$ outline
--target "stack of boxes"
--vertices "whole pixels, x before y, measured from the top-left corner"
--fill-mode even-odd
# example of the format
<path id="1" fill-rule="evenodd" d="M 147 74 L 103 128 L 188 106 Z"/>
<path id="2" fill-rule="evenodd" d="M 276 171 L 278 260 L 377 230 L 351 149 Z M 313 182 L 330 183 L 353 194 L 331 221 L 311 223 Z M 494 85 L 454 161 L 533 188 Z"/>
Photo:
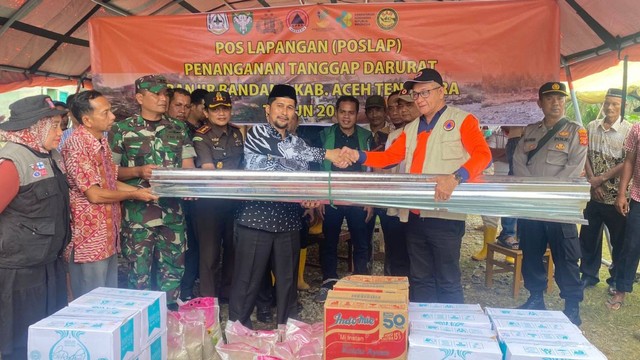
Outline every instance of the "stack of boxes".
<path id="1" fill-rule="evenodd" d="M 505 355 L 506 360 L 560 359 L 567 360 L 580 360 L 584 359 L 597 360 L 605 360 L 605 356 L 583 336 L 581 331 L 560 311 L 548 311 L 486 308 L 486 313 L 490 318 L 497 333 L 501 348 Z"/>
<path id="2" fill-rule="evenodd" d="M 502 360 L 502 354 L 489 318 L 478 304 L 449 304 L 427 303 L 409 303 L 409 309 L 410 331 L 408 356 L 408 360 L 439 359 L 461 359 L 474 360 L 479 359 L 494 360 Z"/>
<path id="3" fill-rule="evenodd" d="M 166 359 L 167 349 L 166 318 L 166 294 L 162 292 L 107 288 L 98 288 L 72 302 L 69 306 L 29 327 L 28 352 L 30 359 L 51 359 L 74 358 L 114 360 L 157 360 Z"/>
<path id="4" fill-rule="evenodd" d="M 329 292 L 324 308 L 324 359 L 406 359 L 408 326 L 407 310 L 408 298 L 408 279 L 404 277 L 391 277 L 354 275 L 343 278 L 335 284 L 333 290 Z"/>

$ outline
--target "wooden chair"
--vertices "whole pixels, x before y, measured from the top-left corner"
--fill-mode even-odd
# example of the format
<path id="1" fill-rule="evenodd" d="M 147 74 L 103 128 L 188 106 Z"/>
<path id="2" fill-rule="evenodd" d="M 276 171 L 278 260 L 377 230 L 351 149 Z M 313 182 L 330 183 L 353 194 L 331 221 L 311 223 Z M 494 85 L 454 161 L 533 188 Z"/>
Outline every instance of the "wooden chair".
<path id="1" fill-rule="evenodd" d="M 488 246 L 486 262 L 485 285 L 490 288 L 493 286 L 493 275 L 501 273 L 513 273 L 513 298 L 517 300 L 522 283 L 522 263 L 523 255 L 521 250 L 514 250 L 503 247 L 495 243 L 490 243 Z M 543 257 L 547 263 L 547 277 L 548 279 L 546 292 L 550 292 L 554 279 L 554 267 L 550 249 L 547 249 Z M 505 260 L 499 260 L 495 259 L 495 253 L 499 253 L 515 259 L 513 265 Z"/>

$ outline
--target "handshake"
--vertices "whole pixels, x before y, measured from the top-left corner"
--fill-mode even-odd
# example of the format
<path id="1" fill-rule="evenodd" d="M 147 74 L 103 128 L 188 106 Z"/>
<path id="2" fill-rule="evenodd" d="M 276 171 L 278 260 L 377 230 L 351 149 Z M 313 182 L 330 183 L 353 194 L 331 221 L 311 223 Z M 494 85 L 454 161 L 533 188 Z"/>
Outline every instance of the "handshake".
<path id="1" fill-rule="evenodd" d="M 347 147 L 344 147 L 340 149 L 332 149 L 326 150 L 325 159 L 331 161 L 336 167 L 341 168 L 346 168 L 353 164 L 357 162 L 359 158 L 359 150 L 351 149 Z"/>

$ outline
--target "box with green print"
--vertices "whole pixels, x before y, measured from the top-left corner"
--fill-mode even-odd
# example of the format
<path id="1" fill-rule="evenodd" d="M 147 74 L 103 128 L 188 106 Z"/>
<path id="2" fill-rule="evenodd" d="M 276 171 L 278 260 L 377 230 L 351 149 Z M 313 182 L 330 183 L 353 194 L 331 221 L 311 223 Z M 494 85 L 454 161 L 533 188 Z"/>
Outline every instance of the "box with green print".
<path id="1" fill-rule="evenodd" d="M 163 292 L 108 288 L 97 288 L 68 304 L 74 307 L 107 308 L 111 308 L 133 310 L 139 311 L 141 315 L 141 330 L 140 343 L 142 348 L 147 347 L 152 339 L 166 330 L 166 294 Z"/>

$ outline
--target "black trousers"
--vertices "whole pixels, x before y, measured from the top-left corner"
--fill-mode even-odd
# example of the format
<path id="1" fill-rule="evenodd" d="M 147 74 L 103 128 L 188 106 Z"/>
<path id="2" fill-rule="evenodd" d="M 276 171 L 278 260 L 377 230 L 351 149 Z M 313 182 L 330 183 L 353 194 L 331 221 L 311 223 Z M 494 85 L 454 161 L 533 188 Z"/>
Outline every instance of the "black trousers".
<path id="1" fill-rule="evenodd" d="M 547 277 L 543 259 L 547 246 L 550 248 L 555 268 L 555 280 L 560 290 L 560 298 L 571 301 L 582 301 L 583 295 L 578 264 L 581 254 L 576 225 L 539 221 L 518 219 L 518 230 L 520 242 L 520 248 L 523 253 L 522 273 L 525 287 L 531 293 L 542 293 L 547 285 Z"/>
<path id="2" fill-rule="evenodd" d="M 183 209 L 184 213 L 187 242 L 187 249 L 185 252 L 185 259 L 184 272 L 181 280 L 180 291 L 182 297 L 188 297 L 193 296 L 193 288 L 195 281 L 199 275 L 199 244 L 195 229 L 196 226 L 194 217 L 192 216 L 193 210 L 196 201 L 183 201 Z"/>
<path id="3" fill-rule="evenodd" d="M 433 218 L 421 218 L 415 214 L 411 213 L 406 227 L 407 243 L 407 248 L 410 260 L 410 302 L 464 303 L 464 297 L 461 282 L 461 273 L 459 264 L 461 243 L 465 232 L 465 221 L 450 220 Z"/>
<path id="4" fill-rule="evenodd" d="M 229 298 L 234 264 L 233 235 L 234 218 L 238 205 L 238 201 L 223 199 L 197 199 L 192 208 L 192 216 L 195 220 L 195 230 L 199 243 L 199 258 L 200 290 L 201 296 Z M 220 266 L 220 259 L 222 253 L 222 266 Z"/>
<path id="5" fill-rule="evenodd" d="M 632 292 L 640 259 L 640 203 L 630 199 L 630 210 L 627 216 L 627 224 L 624 241 L 620 255 L 619 262 L 616 268 L 616 274 L 615 279 L 616 289 L 621 292 Z"/>
<path id="6" fill-rule="evenodd" d="M 384 267 L 384 274 L 388 276 L 409 276 L 410 270 L 410 261 L 407 249 L 407 244 L 406 233 L 407 223 L 400 222 L 399 218 L 395 216 L 390 216 L 386 215 L 380 217 L 382 230 L 384 235 L 385 258 Z"/>
<path id="7" fill-rule="evenodd" d="M 257 297 L 263 285 L 265 273 L 268 269 L 269 262 L 276 278 L 277 324 L 286 324 L 288 317 L 296 315 L 297 283 L 297 272 L 300 248 L 299 237 L 299 230 L 282 233 L 273 233 L 237 225 L 235 231 L 236 235 L 235 252 L 235 262 L 229 307 L 229 320 L 234 321 L 239 321 L 245 326 L 252 328 L 250 317 L 256 302 Z"/>
<path id="8" fill-rule="evenodd" d="M 609 268 L 610 277 L 606 282 L 612 285 L 615 274 L 615 268 L 621 253 L 625 232 L 626 218 L 616 211 L 614 205 L 609 205 L 598 202 L 592 200 L 588 202 L 584 212 L 585 219 L 590 223 L 581 227 L 580 236 L 580 241 L 582 257 L 580 264 L 580 269 L 583 281 L 593 284 L 599 283 L 599 270 L 601 266 L 603 235 L 603 223 L 609 229 L 612 248 L 612 264 Z"/>
<path id="9" fill-rule="evenodd" d="M 323 276 L 323 281 L 329 279 L 337 279 L 337 248 L 343 221 L 346 216 L 348 228 L 350 233 L 353 250 L 354 274 L 369 274 L 369 259 L 368 254 L 370 241 L 367 237 L 367 223 L 365 223 L 366 213 L 361 206 L 352 206 L 338 205 L 335 209 L 329 206 L 325 206 L 325 212 L 323 226 L 324 240 L 319 243 L 320 259 Z"/>

